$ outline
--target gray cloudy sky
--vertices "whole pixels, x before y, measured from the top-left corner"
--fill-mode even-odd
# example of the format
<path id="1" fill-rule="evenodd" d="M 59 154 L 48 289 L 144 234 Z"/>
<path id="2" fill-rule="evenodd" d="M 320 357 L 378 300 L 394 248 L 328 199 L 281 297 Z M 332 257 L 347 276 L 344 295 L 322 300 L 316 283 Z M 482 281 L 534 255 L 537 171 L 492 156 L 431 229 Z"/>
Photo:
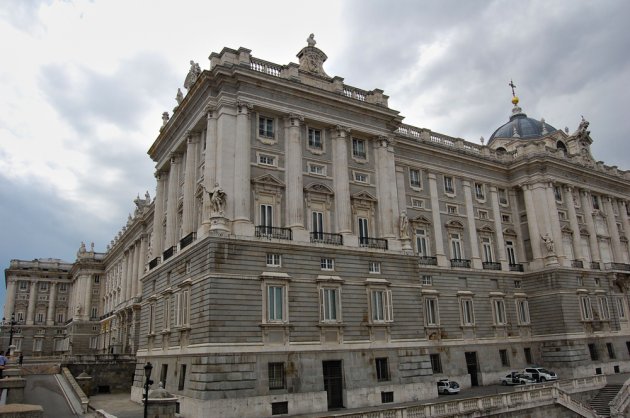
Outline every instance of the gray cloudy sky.
<path id="1" fill-rule="evenodd" d="M 630 170 L 627 140 L 630 133 L 630 120 L 623 111 L 630 80 L 630 53 L 625 45 L 630 39 L 630 2 L 570 0 L 519 1 L 325 0 L 313 2 L 241 0 L 236 11 L 228 2 L 94 0 L 90 1 L 6 0 L 0 2 L 0 147 L 0 267 L 7 268 L 10 259 L 59 258 L 72 262 L 81 241 L 92 242 L 102 252 L 133 209 L 132 199 L 148 190 L 154 195 L 153 163 L 146 154 L 161 125 L 161 112 L 174 108 L 177 88 L 182 86 L 191 58 L 207 70 L 209 54 L 225 47 L 248 47 L 256 57 L 281 64 L 298 61 L 295 56 L 313 31 L 319 46 L 329 57 L 324 67 L 329 75 L 344 77 L 346 83 L 364 89 L 382 88 L 390 98 L 390 106 L 400 111 L 406 123 L 477 142 L 506 121 L 511 111 L 509 80 L 514 79 L 524 112 L 536 119 L 543 117 L 555 128 L 575 130 L 582 114 L 590 121 L 594 158 Z"/>

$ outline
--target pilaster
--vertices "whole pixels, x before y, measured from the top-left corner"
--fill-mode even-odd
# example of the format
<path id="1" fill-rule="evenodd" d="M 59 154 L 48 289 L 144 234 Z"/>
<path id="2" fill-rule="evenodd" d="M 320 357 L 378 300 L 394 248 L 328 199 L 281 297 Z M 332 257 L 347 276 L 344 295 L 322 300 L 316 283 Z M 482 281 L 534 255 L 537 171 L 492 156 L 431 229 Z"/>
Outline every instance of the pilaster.
<path id="1" fill-rule="evenodd" d="M 36 301 L 36 292 L 37 294 L 36 285 L 37 283 L 33 280 L 31 280 L 29 288 L 29 301 L 26 320 L 26 325 L 34 325 L 34 317 Z"/>
<path id="2" fill-rule="evenodd" d="M 171 248 L 177 244 L 178 235 L 177 226 L 177 215 L 179 180 L 179 167 L 181 155 L 173 152 L 170 159 L 170 168 L 168 180 L 168 194 L 167 209 L 165 249 Z"/>
<path id="3" fill-rule="evenodd" d="M 197 177 L 197 148 L 199 141 L 200 134 L 188 132 L 187 135 L 187 141 L 186 160 L 184 178 L 183 210 L 182 219 L 182 233 L 184 237 L 190 234 L 194 229 L 195 205 L 194 196 Z"/>
<path id="4" fill-rule="evenodd" d="M 341 126 L 337 126 L 330 131 L 332 131 L 333 175 L 333 183 L 335 194 L 334 198 L 337 233 L 344 235 L 352 235 L 352 229 L 351 208 L 349 184 L 347 138 L 349 138 L 351 130 Z"/>
<path id="5" fill-rule="evenodd" d="M 300 128 L 303 118 L 301 115 L 291 114 L 285 117 L 285 146 L 286 188 L 286 225 L 293 230 L 295 235 L 295 230 L 304 230 L 303 185 L 302 154 L 302 142 L 300 136 Z"/>
<path id="6" fill-rule="evenodd" d="M 509 270 L 509 268 L 506 256 L 505 245 L 505 241 L 502 227 L 501 214 L 499 206 L 499 201 L 497 187 L 495 186 L 490 186 L 491 205 L 492 205 L 496 239 L 496 243 L 498 254 L 498 259 L 501 264 L 502 270 Z"/>
<path id="7" fill-rule="evenodd" d="M 14 312 L 17 286 L 17 282 L 15 278 L 8 278 L 7 281 L 7 288 L 5 301 L 4 312 L 4 318 L 11 318 L 11 316 Z"/>
<path id="8" fill-rule="evenodd" d="M 540 232 L 538 228 L 538 221 L 533 198 L 532 186 L 528 184 L 522 186 L 523 190 L 526 210 L 529 235 L 533 261 L 538 263 L 542 263 L 542 253 L 540 236 Z"/>
<path id="9" fill-rule="evenodd" d="M 253 106 L 249 103 L 237 101 L 236 128 L 236 149 L 234 169 L 234 181 L 235 185 L 234 192 L 234 233 L 239 235 L 254 236 L 254 229 L 252 220 L 251 203 L 251 126 L 250 117 Z"/>
<path id="10" fill-rule="evenodd" d="M 471 188 L 469 181 L 465 180 L 462 182 L 465 200 L 468 234 L 470 242 L 471 254 L 472 267 L 476 269 L 482 269 L 482 263 L 479 251 L 479 242 L 477 234 Z"/>
<path id="11" fill-rule="evenodd" d="M 545 184 L 545 191 L 549 217 L 549 227 L 552 233 L 555 244 L 555 251 L 558 261 L 561 265 L 570 266 L 570 262 L 564 253 L 563 239 L 560 224 L 557 206 L 553 188 L 554 188 L 554 184 L 550 182 Z"/>
<path id="12" fill-rule="evenodd" d="M 203 183 L 205 190 L 212 190 L 216 181 L 216 166 L 217 144 L 217 110 L 212 106 L 207 106 L 205 110 L 207 111 L 206 120 L 206 145 L 204 157 L 204 176 Z M 198 231 L 199 238 L 207 233 L 211 225 L 210 218 L 210 197 L 208 193 L 203 193 L 202 216 L 202 224 Z"/>
<path id="13" fill-rule="evenodd" d="M 394 212 L 394 206 L 398 207 L 397 202 L 395 176 L 395 167 L 393 171 L 388 159 L 393 158 L 393 152 L 390 156 L 390 150 L 392 150 L 389 139 L 385 137 L 378 137 L 375 143 L 375 162 L 379 220 L 381 237 L 387 239 L 391 239 L 396 238 L 394 223 L 398 218 L 398 211 Z"/>
<path id="14" fill-rule="evenodd" d="M 50 285 L 48 305 L 46 320 L 46 325 L 50 326 L 54 325 L 54 317 L 56 301 L 57 287 L 57 282 L 50 282 Z"/>
<path id="15" fill-rule="evenodd" d="M 564 194 L 564 198 L 567 210 L 570 226 L 572 230 L 572 244 L 575 260 L 580 260 L 584 264 L 588 261 L 584 259 L 582 252 L 580 231 L 573 197 L 573 187 L 568 185 L 563 188 Z M 584 267 L 588 267 L 585 264 Z"/>
<path id="16" fill-rule="evenodd" d="M 606 216 L 610 239 L 612 244 L 613 258 L 614 262 L 619 263 L 623 263 L 624 259 L 621 248 L 620 239 L 619 233 L 613 208 L 612 204 L 612 197 L 608 196 L 602 196 L 603 203 L 605 207 L 606 211 Z"/>
<path id="17" fill-rule="evenodd" d="M 153 242 L 151 244 L 152 251 L 151 258 L 160 257 L 164 249 L 164 231 L 163 227 L 164 211 L 165 187 L 166 177 L 164 173 L 158 170 L 155 174 L 156 182 L 157 180 L 156 194 L 154 208 L 153 232 L 152 237 Z"/>
<path id="18" fill-rule="evenodd" d="M 589 234 L 589 243 L 591 254 L 591 261 L 599 263 L 601 262 L 601 258 L 599 249 L 599 245 L 596 231 L 594 223 L 591 202 L 591 198 L 590 193 L 586 190 L 581 190 L 580 194 L 582 201 L 582 207 L 585 221 L 587 226 L 587 230 Z"/>
<path id="19" fill-rule="evenodd" d="M 440 210 L 437 183 L 437 176 L 433 173 L 428 173 L 429 187 L 431 199 L 432 222 L 433 226 L 433 233 L 435 244 L 435 255 L 437 259 L 438 266 L 444 267 L 448 267 L 448 261 L 444 251 L 444 245 L 443 234 Z"/>

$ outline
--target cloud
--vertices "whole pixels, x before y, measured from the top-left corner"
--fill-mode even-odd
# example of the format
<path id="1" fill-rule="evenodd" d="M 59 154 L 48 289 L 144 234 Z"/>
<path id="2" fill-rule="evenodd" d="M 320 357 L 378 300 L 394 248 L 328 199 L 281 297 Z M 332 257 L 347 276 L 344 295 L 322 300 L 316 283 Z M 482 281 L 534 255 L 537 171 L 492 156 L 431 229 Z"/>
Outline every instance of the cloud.
<path id="1" fill-rule="evenodd" d="M 52 4 L 54 0 L 20 0 L 18 1 L 0 3 L 0 20 L 4 20 L 19 30 L 26 31 L 43 30 L 43 25 L 39 18 L 39 10 L 42 5 L 48 5 Z"/>

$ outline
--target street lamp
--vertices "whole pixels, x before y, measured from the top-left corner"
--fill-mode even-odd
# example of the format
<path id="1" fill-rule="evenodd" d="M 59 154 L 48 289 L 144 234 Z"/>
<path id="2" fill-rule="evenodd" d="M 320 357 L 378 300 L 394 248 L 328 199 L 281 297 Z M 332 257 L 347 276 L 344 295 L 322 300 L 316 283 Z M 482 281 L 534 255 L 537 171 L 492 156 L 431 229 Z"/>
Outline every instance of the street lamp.
<path id="1" fill-rule="evenodd" d="M 11 313 L 11 320 L 7 321 L 3 316 L 2 321 L 2 326 L 10 326 L 9 335 L 10 335 L 9 344 L 9 353 L 12 354 L 11 352 L 13 339 L 13 335 L 17 330 L 14 326 L 18 325 L 18 321 L 15 320 L 15 313 Z"/>
<path id="2" fill-rule="evenodd" d="M 145 385 L 144 390 L 145 388 L 144 397 L 144 418 L 147 418 L 148 395 L 149 388 L 153 383 L 154 382 L 150 379 L 153 367 L 151 363 L 149 362 L 148 361 L 144 367 L 145 375 Z"/>

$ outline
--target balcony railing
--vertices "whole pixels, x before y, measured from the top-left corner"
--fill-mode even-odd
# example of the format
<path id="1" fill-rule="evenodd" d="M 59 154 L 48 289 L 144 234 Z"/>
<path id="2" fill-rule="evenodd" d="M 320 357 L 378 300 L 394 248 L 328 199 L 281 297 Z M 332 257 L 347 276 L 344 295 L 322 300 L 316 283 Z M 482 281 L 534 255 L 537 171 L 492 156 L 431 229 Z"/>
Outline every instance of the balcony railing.
<path id="1" fill-rule="evenodd" d="M 176 246 L 175 248 L 174 246 L 169 248 L 163 252 L 163 261 L 165 261 L 174 255 Z"/>
<path id="2" fill-rule="evenodd" d="M 335 245 L 343 245 L 343 236 L 340 234 L 327 233 L 319 232 L 310 232 L 310 239 L 311 243 L 321 243 Z"/>
<path id="3" fill-rule="evenodd" d="M 421 265 L 437 265 L 437 257 L 425 256 L 419 256 L 418 259 L 418 263 Z"/>
<path id="4" fill-rule="evenodd" d="M 292 233 L 291 229 L 287 228 L 273 227 L 261 225 L 255 227 L 255 236 L 259 237 L 279 239 L 286 240 L 292 240 Z"/>
<path id="5" fill-rule="evenodd" d="M 575 268 L 583 268 L 583 261 L 581 260 L 572 260 L 571 265 Z"/>
<path id="6" fill-rule="evenodd" d="M 524 272 L 524 268 L 523 264 L 519 263 L 515 263 L 517 264 L 509 264 L 509 269 L 510 271 L 519 272 Z"/>
<path id="7" fill-rule="evenodd" d="M 471 268 L 471 261 L 467 259 L 450 259 L 451 267 Z"/>
<path id="8" fill-rule="evenodd" d="M 359 237 L 359 243 L 360 247 L 374 248 L 387 250 L 388 248 L 388 244 L 386 239 L 375 238 L 365 237 Z"/>
<path id="9" fill-rule="evenodd" d="M 149 270 L 153 269 L 154 268 L 158 265 L 160 261 L 160 257 L 157 257 L 153 259 L 149 262 Z"/>
<path id="10" fill-rule="evenodd" d="M 605 266 L 606 270 L 613 270 L 630 271 L 630 264 L 620 263 L 606 263 Z"/>
<path id="11" fill-rule="evenodd" d="M 182 249 L 191 244 L 196 238 L 196 232 L 192 232 L 180 240 L 180 249 Z"/>
<path id="12" fill-rule="evenodd" d="M 490 270 L 501 270 L 501 264 L 497 262 L 482 262 L 482 265 L 483 269 Z"/>
<path id="13" fill-rule="evenodd" d="M 600 263 L 598 262 L 591 262 L 590 264 L 590 268 L 594 270 L 600 270 Z"/>

